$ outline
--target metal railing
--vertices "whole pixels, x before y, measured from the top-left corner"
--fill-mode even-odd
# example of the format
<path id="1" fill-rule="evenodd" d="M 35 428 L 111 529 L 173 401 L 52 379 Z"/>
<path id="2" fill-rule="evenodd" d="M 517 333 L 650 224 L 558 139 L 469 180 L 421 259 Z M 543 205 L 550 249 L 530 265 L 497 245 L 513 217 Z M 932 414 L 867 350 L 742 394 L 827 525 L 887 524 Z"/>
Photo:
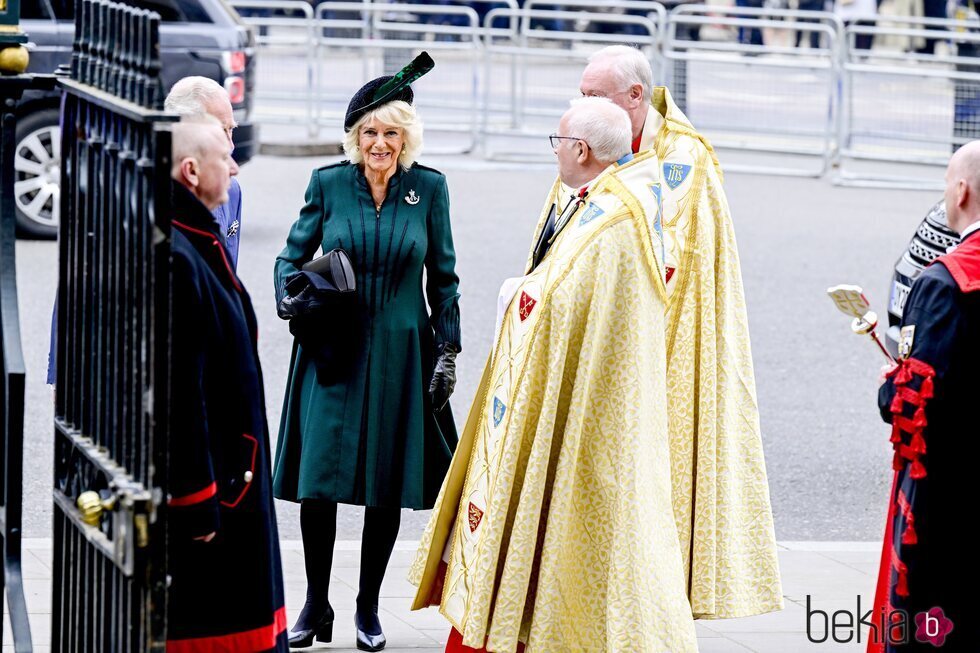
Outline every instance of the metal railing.
<path id="1" fill-rule="evenodd" d="M 482 144 L 481 152 L 485 158 L 501 160 L 545 160 L 553 157 L 545 137 L 555 129 L 558 119 L 567 108 L 569 99 L 578 95 L 579 76 L 591 52 L 612 42 L 639 46 L 656 70 L 660 63 L 657 53 L 662 35 L 666 10 L 656 2 L 619 2 L 613 0 L 606 5 L 639 8 L 650 11 L 647 16 L 640 16 L 594 11 L 556 11 L 527 8 L 490 10 L 484 20 L 485 33 L 497 19 L 520 19 L 517 34 L 489 39 L 485 45 L 483 118 L 480 133 Z M 578 21 L 639 29 L 639 34 L 621 35 L 568 30 L 548 30 L 535 28 L 535 20 Z M 527 138 L 537 139 L 538 146 L 527 147 Z M 534 66 L 523 65 L 533 60 Z M 580 6 L 596 5 L 582 2 Z"/>
<path id="2" fill-rule="evenodd" d="M 30 626 L 24 593 L 21 557 L 23 478 L 23 456 L 25 397 L 25 363 L 21 344 L 15 258 L 15 162 L 17 113 L 16 104 L 25 91 L 49 91 L 54 88 L 54 77 L 49 75 L 5 75 L 0 75 L 0 190 L 0 541 L 3 557 L 0 573 L 0 605 L 6 595 L 14 649 L 18 653 L 29 653 L 33 650 Z M 3 634 L 3 626 L 0 622 L 0 638 Z"/>
<path id="3" fill-rule="evenodd" d="M 477 152 L 489 160 L 548 160 L 552 154 L 545 145 L 528 145 L 528 140 L 551 133 L 568 100 L 578 95 L 579 76 L 590 54 L 602 46 L 621 42 L 639 47 L 649 59 L 658 83 L 666 83 L 679 106 L 720 151 L 726 169 L 790 175 L 831 176 L 840 184 L 940 183 L 941 169 L 953 148 L 980 135 L 979 21 L 880 16 L 878 25 L 845 24 L 834 13 L 683 4 L 669 10 L 654 0 L 527 0 L 522 9 L 512 0 L 486 14 L 481 25 L 470 7 L 367 2 L 325 2 L 295 18 L 269 16 L 246 19 L 267 32 L 260 36 L 260 66 L 293 73 L 266 85 L 260 73 L 256 106 L 260 119 L 304 125 L 308 137 L 338 140 L 345 107 L 355 89 L 375 76 L 392 72 L 423 48 L 437 51 L 438 73 L 419 80 L 417 100 L 429 137 L 427 152 Z M 936 55 L 879 47 L 869 51 L 857 48 L 858 37 L 938 44 Z M 916 175 L 892 178 L 873 170 L 905 161 L 924 167 Z M 298 3 L 281 0 L 233 0 L 238 7 L 265 7 L 271 14 Z M 765 32 L 768 44 L 734 41 L 734 33 Z M 911 85 L 925 93 L 914 108 L 906 96 Z M 295 48 L 293 59 L 283 57 L 283 48 Z M 436 13 L 445 24 L 432 24 Z M 882 106 L 888 119 L 879 121 Z"/>
<path id="4" fill-rule="evenodd" d="M 159 77 L 159 14 L 101 0 L 79 0 L 70 79 L 63 79 L 61 201 L 57 322 L 55 433 L 52 647 L 53 651 L 162 651 L 165 645 L 166 559 L 164 507 L 167 467 L 169 307 L 170 132 L 166 125 L 177 117 L 162 112 L 163 93 Z"/>
<path id="5" fill-rule="evenodd" d="M 906 53 L 883 50 L 847 49 L 842 64 L 843 97 L 836 182 L 842 185 L 936 189 L 943 189 L 941 172 L 955 148 L 970 140 L 980 138 L 980 28 L 980 22 L 933 19 L 908 19 L 889 17 L 887 26 L 849 25 L 846 31 L 847 40 L 852 43 L 858 35 L 924 41 L 928 39 L 944 44 L 945 53 Z"/>
<path id="6" fill-rule="evenodd" d="M 717 151 L 736 150 L 744 161 L 726 159 L 725 169 L 819 177 L 831 170 L 837 133 L 839 69 L 843 25 L 836 15 L 824 12 L 684 5 L 674 8 L 668 19 L 664 55 L 668 61 L 686 61 L 684 110 L 694 125 L 709 138 Z M 693 28 L 710 25 L 735 30 L 767 29 L 776 46 L 738 42 L 678 39 L 678 33 L 693 34 Z M 800 49 L 791 42 L 799 30 L 817 34 L 820 48 Z M 667 84 L 673 92 L 677 80 L 671 79 Z M 775 163 L 759 163 L 760 159 Z"/>

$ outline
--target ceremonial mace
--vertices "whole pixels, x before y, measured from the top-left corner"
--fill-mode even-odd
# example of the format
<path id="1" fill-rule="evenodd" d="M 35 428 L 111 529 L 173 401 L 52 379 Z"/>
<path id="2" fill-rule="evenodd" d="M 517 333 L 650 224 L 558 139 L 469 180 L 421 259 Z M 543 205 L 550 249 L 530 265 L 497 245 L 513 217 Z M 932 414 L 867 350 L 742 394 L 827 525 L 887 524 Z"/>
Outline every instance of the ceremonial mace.
<path id="1" fill-rule="evenodd" d="M 878 320 L 877 314 L 870 310 L 870 303 L 863 293 L 861 286 L 843 284 L 828 288 L 827 293 L 838 309 L 843 313 L 853 318 L 851 325 L 852 331 L 856 334 L 870 336 L 881 352 L 893 365 L 896 361 L 885 348 L 876 331 Z"/>

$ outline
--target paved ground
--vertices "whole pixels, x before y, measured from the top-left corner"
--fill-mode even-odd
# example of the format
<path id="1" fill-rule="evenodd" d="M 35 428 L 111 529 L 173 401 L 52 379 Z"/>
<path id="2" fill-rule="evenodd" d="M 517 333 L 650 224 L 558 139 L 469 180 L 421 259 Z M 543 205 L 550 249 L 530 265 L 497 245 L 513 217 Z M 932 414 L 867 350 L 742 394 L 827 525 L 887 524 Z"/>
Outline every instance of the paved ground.
<path id="1" fill-rule="evenodd" d="M 860 594 L 862 614 L 870 609 L 877 564 L 877 552 L 873 546 L 846 542 L 831 544 L 796 542 L 783 542 L 779 554 L 786 608 L 778 613 L 742 619 L 697 622 L 700 653 L 786 653 L 823 652 L 858 653 L 864 650 L 864 645 L 827 642 L 816 645 L 807 640 L 807 596 L 811 596 L 811 608 L 831 614 L 839 609 L 855 614 Z M 415 589 L 405 580 L 417 544 L 412 541 L 399 541 L 382 589 L 381 618 L 389 643 L 387 651 L 442 652 L 449 629 L 448 623 L 432 608 L 417 613 L 407 610 Z M 36 653 L 48 653 L 50 649 L 51 540 L 37 539 L 26 542 L 24 577 Z M 354 652 L 353 605 L 356 594 L 359 553 L 357 541 L 342 541 L 337 543 L 330 599 L 336 611 L 335 642 L 309 650 Z M 283 556 L 289 624 L 294 623 L 306 595 L 301 545 L 294 541 L 283 541 Z M 810 635 L 819 640 L 825 636 L 826 628 L 819 614 L 813 613 Z M 12 651 L 9 627 L 5 622 L 2 653 Z M 837 629 L 839 640 L 857 634 Z"/>
<path id="2" fill-rule="evenodd" d="M 888 431 L 878 418 L 875 400 L 880 353 L 850 333 L 847 321 L 823 295 L 828 286 L 845 282 L 862 284 L 882 316 L 885 312 L 891 267 L 920 219 L 938 196 L 932 193 L 837 188 L 822 180 L 730 174 L 725 182 L 739 241 L 748 307 L 764 439 L 778 540 L 877 540 L 881 536 L 890 465 Z M 452 197 L 453 223 L 461 280 L 464 351 L 459 360 L 459 383 L 452 404 L 458 424 L 465 418 L 492 336 L 496 295 L 501 281 L 523 267 L 532 228 L 553 174 L 550 166 L 494 167 L 462 157 L 423 159 L 447 172 Z M 311 169 L 326 160 L 259 157 L 241 170 L 245 207 L 240 272 L 258 310 L 261 358 L 265 374 L 270 425 L 275 438 L 291 343 L 286 325 L 275 316 L 271 266 L 299 209 Z M 56 245 L 22 240 L 17 247 L 22 334 L 28 370 L 25 436 L 25 535 L 49 538 L 51 507 L 51 390 L 44 385 L 51 306 L 55 293 Z M 279 503 L 281 537 L 299 540 L 298 512 L 293 505 Z M 360 512 L 354 508 L 341 511 L 338 537 L 353 540 L 360 537 Z M 417 539 L 428 515 L 405 512 L 401 538 Z"/>

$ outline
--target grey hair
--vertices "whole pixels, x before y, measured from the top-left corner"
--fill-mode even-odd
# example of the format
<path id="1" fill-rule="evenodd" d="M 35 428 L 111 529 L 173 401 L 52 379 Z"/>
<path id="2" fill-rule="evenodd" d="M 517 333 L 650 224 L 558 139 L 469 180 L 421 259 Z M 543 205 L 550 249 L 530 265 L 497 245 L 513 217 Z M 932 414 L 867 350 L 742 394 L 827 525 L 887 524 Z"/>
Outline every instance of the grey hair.
<path id="1" fill-rule="evenodd" d="M 600 97 L 583 97 L 570 101 L 571 107 L 566 114 L 568 135 L 586 141 L 598 161 L 609 164 L 616 161 L 632 151 L 632 130 L 630 118 L 627 112 L 608 99 Z"/>
<path id="2" fill-rule="evenodd" d="M 625 87 L 630 87 L 636 84 L 641 85 L 643 102 L 647 105 L 651 101 L 653 86 L 653 72 L 649 61 L 645 55 L 637 48 L 625 45 L 611 45 L 598 50 L 589 57 L 588 63 L 610 63 L 616 74 Z"/>
<path id="3" fill-rule="evenodd" d="M 200 116 L 208 113 L 206 109 L 207 105 L 217 99 L 228 99 L 228 92 L 214 80 L 203 76 L 189 76 L 179 80 L 174 84 L 165 100 L 164 105 L 165 110 L 177 113 L 182 116 Z"/>

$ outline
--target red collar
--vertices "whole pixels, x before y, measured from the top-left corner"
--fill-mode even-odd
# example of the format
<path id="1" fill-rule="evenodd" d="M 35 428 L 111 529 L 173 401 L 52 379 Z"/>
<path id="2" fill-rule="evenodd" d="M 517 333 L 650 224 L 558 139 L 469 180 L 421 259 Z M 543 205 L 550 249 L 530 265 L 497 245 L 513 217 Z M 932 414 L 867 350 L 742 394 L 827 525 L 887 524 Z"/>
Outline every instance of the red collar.
<path id="1" fill-rule="evenodd" d="M 950 253 L 938 258 L 937 262 L 941 263 L 947 268 L 962 292 L 966 293 L 980 290 L 980 232 L 973 232 L 959 245 Z"/>
<path id="2" fill-rule="evenodd" d="M 642 131 L 640 135 L 632 141 L 632 152 L 635 154 L 639 153 L 642 137 Z"/>
<path id="3" fill-rule="evenodd" d="M 240 294 L 244 291 L 229 261 L 224 247 L 213 233 L 194 228 L 179 221 L 174 219 L 171 224 L 186 235 L 195 235 L 211 241 L 212 246 L 216 248 L 219 254 L 225 270 L 233 286 Z"/>

